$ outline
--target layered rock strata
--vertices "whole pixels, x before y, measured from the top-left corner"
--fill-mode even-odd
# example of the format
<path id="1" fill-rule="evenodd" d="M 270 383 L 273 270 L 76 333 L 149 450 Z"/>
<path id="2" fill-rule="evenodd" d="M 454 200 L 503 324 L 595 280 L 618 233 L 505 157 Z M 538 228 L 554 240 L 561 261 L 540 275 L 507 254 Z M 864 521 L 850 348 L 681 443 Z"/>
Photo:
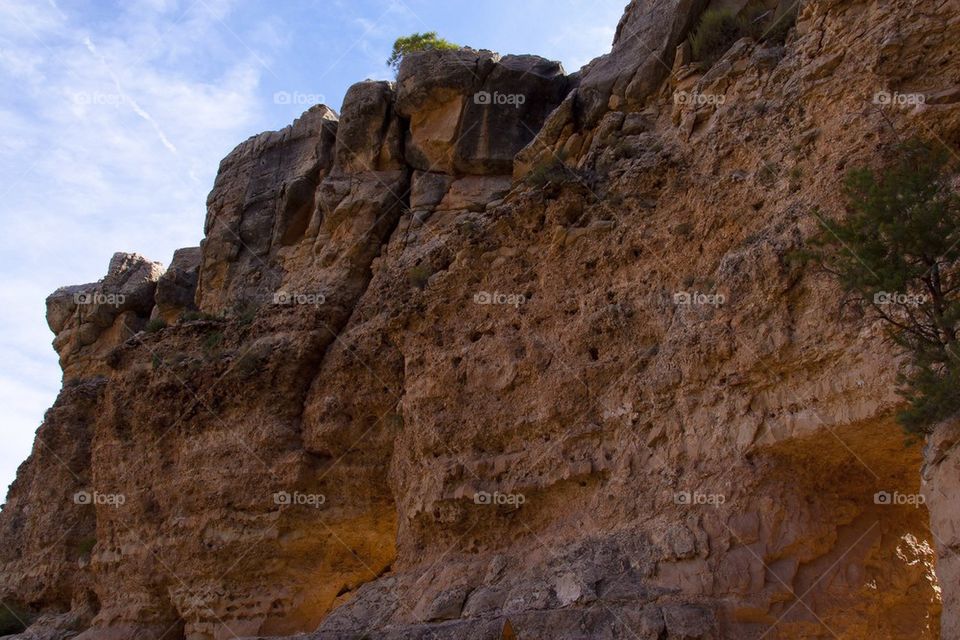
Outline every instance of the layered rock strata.
<path id="1" fill-rule="evenodd" d="M 627 7 L 611 53 L 571 76 L 542 58 L 468 50 L 411 55 L 394 83 L 367 81 L 350 88 L 339 116 L 315 106 L 288 128 L 252 137 L 224 159 L 211 195 L 200 252 L 183 250 L 165 273 L 141 257 L 118 253 L 101 283 L 56 291 L 47 302 L 66 381 L 0 514 L 0 598 L 38 616 L 30 631 L 50 638 L 203 640 L 307 634 L 325 640 L 363 638 L 932 638 L 948 638 L 956 629 L 953 436 L 946 426 L 923 449 L 895 426 L 897 356 L 878 328 L 844 312 L 835 285 L 789 259 L 817 227 L 813 210 L 840 211 L 843 170 L 878 163 L 897 140 L 916 133 L 954 147 L 960 138 L 959 13 L 952 3 L 833 1 L 803 3 L 784 43 L 742 38 L 708 69 L 691 62 L 684 41 L 705 3 L 633 0 Z M 92 312 L 73 297 L 89 292 L 130 298 Z M 924 103 L 907 108 L 876 98 L 882 92 L 925 95 Z"/>

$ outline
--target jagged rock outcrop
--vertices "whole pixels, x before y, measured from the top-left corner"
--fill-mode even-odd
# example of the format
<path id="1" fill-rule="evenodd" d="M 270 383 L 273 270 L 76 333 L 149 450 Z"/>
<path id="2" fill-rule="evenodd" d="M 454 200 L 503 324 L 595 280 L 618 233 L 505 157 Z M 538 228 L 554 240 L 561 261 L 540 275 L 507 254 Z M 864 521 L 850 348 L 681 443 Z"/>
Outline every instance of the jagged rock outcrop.
<path id="1" fill-rule="evenodd" d="M 182 317 L 185 312 L 196 312 L 195 302 L 197 283 L 202 255 L 199 247 L 189 247 L 175 250 L 171 263 L 157 281 L 152 318 L 158 318 L 167 323 L 173 323 Z"/>
<path id="2" fill-rule="evenodd" d="M 606 112 L 643 108 L 645 99 L 658 88 L 663 79 L 669 75 L 676 47 L 682 42 L 707 4 L 707 0 L 631 0 L 616 30 L 611 53 L 594 60 L 583 69 L 577 96 L 578 113 L 585 127 L 594 128 Z"/>
<path id="3" fill-rule="evenodd" d="M 154 306 L 154 296 L 157 283 L 163 271 L 161 265 L 136 254 L 116 253 L 111 259 L 106 276 L 100 282 L 59 288 L 46 299 L 48 325 L 56 337 L 53 346 L 59 355 L 65 378 L 74 378 L 103 371 L 107 353 L 144 327 Z"/>
<path id="4" fill-rule="evenodd" d="M 530 55 L 502 57 L 486 51 L 429 51 L 411 54 L 401 64 L 397 84 L 397 112 L 411 120 L 405 149 L 407 160 L 412 167 L 421 171 L 475 175 L 508 175 L 512 172 L 513 156 L 536 136 L 546 116 L 561 102 L 571 84 L 558 63 Z"/>
<path id="5" fill-rule="evenodd" d="M 544 59 L 469 50 L 416 54 L 403 61 L 397 83 L 362 81 L 348 91 L 340 116 L 318 105 L 284 130 L 252 137 L 224 159 L 211 195 L 201 252 L 182 250 L 166 274 L 142 258 L 118 254 L 98 292 L 128 291 L 137 304 L 90 320 L 62 288 L 47 303 L 67 381 L 0 513 L 0 598 L 42 615 L 32 629 L 51 638 L 212 640 L 308 633 L 319 640 L 382 638 L 666 639 L 949 638 L 956 629 L 953 434 L 946 425 L 926 446 L 904 440 L 895 423 L 897 355 L 877 328 L 843 312 L 833 284 L 789 259 L 816 227 L 815 208 L 839 211 L 843 168 L 875 164 L 897 138 L 926 131 L 952 145 L 960 138 L 960 67 L 952 53 L 960 28 L 957 6 L 854 0 L 804 3 L 785 43 L 741 39 L 709 70 L 692 63 L 682 43 L 704 4 L 653 0 L 628 5 L 611 53 L 572 77 Z M 873 99 L 882 90 L 923 92 L 931 101 L 916 108 L 885 108 Z M 167 328 L 141 332 L 150 315 L 168 320 Z M 918 499 L 923 462 L 925 503 Z"/>
<path id="6" fill-rule="evenodd" d="M 317 104 L 286 129 L 254 136 L 233 150 L 221 163 L 216 181 L 208 199 L 197 300 L 200 307 L 211 312 L 221 312 L 248 301 L 261 302 L 268 300 L 279 287 L 282 275 L 281 255 L 293 238 L 304 233 L 309 225 L 316 187 L 333 163 L 337 121 L 332 109 Z"/>

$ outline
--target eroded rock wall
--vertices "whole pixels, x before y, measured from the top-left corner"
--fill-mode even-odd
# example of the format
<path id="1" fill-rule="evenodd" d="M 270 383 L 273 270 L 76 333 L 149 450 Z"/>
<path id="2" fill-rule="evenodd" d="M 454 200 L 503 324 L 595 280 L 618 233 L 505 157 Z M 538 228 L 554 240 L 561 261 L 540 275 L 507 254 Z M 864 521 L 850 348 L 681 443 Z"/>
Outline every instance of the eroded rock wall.
<path id="1" fill-rule="evenodd" d="M 960 22 L 954 3 L 805 2 L 784 44 L 741 39 L 709 70 L 691 63 L 682 41 L 705 4 L 655 0 L 628 4 L 611 53 L 572 77 L 546 59 L 469 50 L 409 55 L 394 83 L 367 81 L 350 88 L 340 115 L 316 106 L 287 128 L 248 139 L 224 160 L 208 202 L 206 236 L 199 251 L 183 251 L 165 274 L 140 257 L 119 254 L 97 291 L 105 295 L 136 287 L 138 303 L 92 323 L 66 289 L 53 294 L 48 307 L 67 382 L 0 514 L 0 598 L 46 615 L 33 626 L 50 637 L 214 639 L 314 632 L 319 639 L 392 638 L 938 638 L 942 588 L 945 638 L 955 626 L 955 597 L 950 586 L 950 446 L 927 446 L 926 505 L 882 497 L 918 495 L 922 450 L 895 427 L 897 358 L 880 331 L 843 312 L 835 286 L 789 259 L 816 227 L 815 208 L 838 212 L 843 169 L 880 163 L 893 142 L 924 133 L 955 146 L 960 136 L 960 68 L 953 55 Z M 915 109 L 882 103 L 877 92 L 920 92 L 929 99 Z M 168 323 L 142 332 L 150 316 Z"/>
<path id="2" fill-rule="evenodd" d="M 930 513 L 930 530 L 937 553 L 936 570 L 942 590 L 943 613 L 942 618 L 942 637 L 947 638 L 960 635 L 960 591 L 957 586 L 960 582 L 960 562 L 957 555 L 960 545 L 959 531 L 960 515 L 956 498 L 960 476 L 960 452 L 956 449 L 960 438 L 960 425 L 955 421 L 947 421 L 936 428 L 930 437 L 924 450 L 923 483 L 923 494 Z"/>

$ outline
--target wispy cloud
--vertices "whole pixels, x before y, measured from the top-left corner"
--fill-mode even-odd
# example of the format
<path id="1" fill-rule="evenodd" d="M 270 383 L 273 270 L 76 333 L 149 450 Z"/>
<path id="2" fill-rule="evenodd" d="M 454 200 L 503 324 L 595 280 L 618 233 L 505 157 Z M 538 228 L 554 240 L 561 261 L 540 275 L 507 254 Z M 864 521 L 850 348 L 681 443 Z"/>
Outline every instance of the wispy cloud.
<path id="1" fill-rule="evenodd" d="M 173 153 L 177 153 L 176 147 L 171 143 L 154 118 L 147 112 L 132 98 L 124 91 L 119 79 L 110 67 L 106 60 L 96 49 L 89 37 L 85 36 L 83 39 L 84 46 L 102 63 L 105 69 L 112 79 L 116 90 L 116 95 L 120 103 L 129 104 L 133 111 L 139 116 L 148 122 L 156 132 L 160 140 L 167 149 Z"/>
<path id="2" fill-rule="evenodd" d="M 136 251 L 165 262 L 177 247 L 197 244 L 202 232 L 205 199 L 220 159 L 238 142 L 258 128 L 266 107 L 259 93 L 264 68 L 252 53 L 231 43 L 219 22 L 227 15 L 231 4 L 206 0 L 204 7 L 188 1 L 142 0 L 125 4 L 108 17 L 83 15 L 53 1 L 7 0 L 0 4 L 0 88 L 8 98 L 0 109 L 0 167 L 5 177 L 0 213 L 6 231 L 0 239 L 0 263 L 4 276 L 0 292 L 0 400 L 7 409 L 1 426 L 5 455 L 0 457 L 0 483 L 11 482 L 16 463 L 24 458 L 44 410 L 53 401 L 60 373 L 45 322 L 43 298 L 58 285 L 96 280 L 102 276 L 111 253 L 117 250 Z"/>

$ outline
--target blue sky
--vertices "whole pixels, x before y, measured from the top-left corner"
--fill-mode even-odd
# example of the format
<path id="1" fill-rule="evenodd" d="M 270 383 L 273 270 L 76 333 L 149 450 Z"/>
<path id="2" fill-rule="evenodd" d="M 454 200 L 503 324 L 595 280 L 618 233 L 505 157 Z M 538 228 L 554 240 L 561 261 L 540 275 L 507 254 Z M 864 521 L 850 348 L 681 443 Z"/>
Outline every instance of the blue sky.
<path id="1" fill-rule="evenodd" d="M 262 131 L 284 127 L 314 102 L 323 102 L 338 110 L 347 87 L 363 78 L 391 78 L 385 62 L 396 36 L 433 29 L 454 42 L 506 53 L 534 53 L 562 61 L 569 73 L 608 50 L 626 0 L 51 0 L 0 0 L 0 221 L 4 230 L 0 239 L 0 404 L 0 483 L 4 493 L 19 464 L 29 453 L 34 433 L 60 387 L 60 372 L 44 317 L 44 298 L 58 286 L 94 281 L 102 277 L 113 251 L 133 251 L 167 264 L 174 249 L 200 243 L 206 200 L 220 159 L 245 138 Z M 276 95 L 291 96 L 286 105 Z"/>

